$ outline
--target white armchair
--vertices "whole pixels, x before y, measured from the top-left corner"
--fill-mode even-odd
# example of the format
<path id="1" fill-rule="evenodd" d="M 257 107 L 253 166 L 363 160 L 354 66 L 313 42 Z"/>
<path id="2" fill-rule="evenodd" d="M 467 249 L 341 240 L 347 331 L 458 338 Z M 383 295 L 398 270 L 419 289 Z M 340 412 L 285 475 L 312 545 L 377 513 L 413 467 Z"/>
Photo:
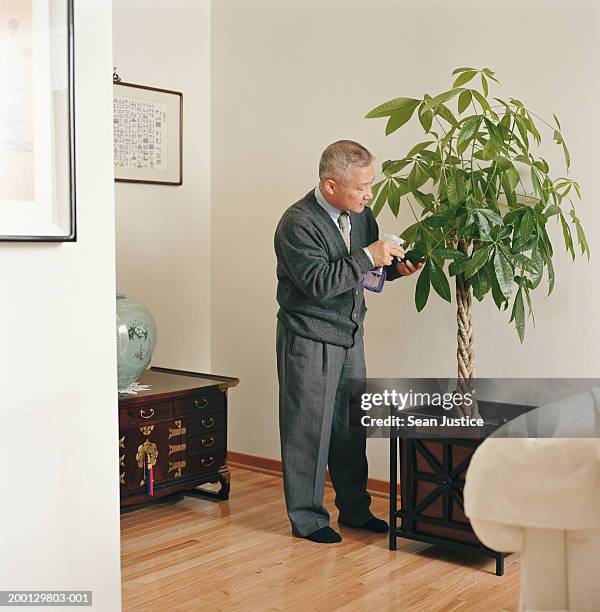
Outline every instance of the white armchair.
<path id="1" fill-rule="evenodd" d="M 483 442 L 474 455 L 467 473 L 464 491 L 465 510 L 479 539 L 488 547 L 501 552 L 520 552 L 521 574 L 520 611 L 600 610 L 600 440 L 596 438 L 559 438 L 541 439 L 492 437 Z M 577 414 L 592 416 L 593 425 L 586 435 L 596 435 L 598 393 L 596 389 L 584 399 L 579 395 Z M 573 428 L 573 421 L 561 419 L 570 411 L 557 411 L 554 405 L 547 414 L 551 416 L 556 435 L 560 435 L 560 423 Z M 537 410 L 540 426 L 548 427 L 542 408 Z"/>

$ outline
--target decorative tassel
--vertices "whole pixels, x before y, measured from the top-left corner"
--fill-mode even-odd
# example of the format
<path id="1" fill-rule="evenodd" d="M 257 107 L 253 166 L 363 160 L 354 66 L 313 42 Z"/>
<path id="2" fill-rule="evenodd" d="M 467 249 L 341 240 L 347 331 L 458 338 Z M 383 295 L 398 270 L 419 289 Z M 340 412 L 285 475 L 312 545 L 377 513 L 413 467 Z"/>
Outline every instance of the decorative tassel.
<path id="1" fill-rule="evenodd" d="M 146 474 L 146 482 L 147 494 L 152 497 L 154 492 L 154 488 L 153 465 L 147 465 Z"/>

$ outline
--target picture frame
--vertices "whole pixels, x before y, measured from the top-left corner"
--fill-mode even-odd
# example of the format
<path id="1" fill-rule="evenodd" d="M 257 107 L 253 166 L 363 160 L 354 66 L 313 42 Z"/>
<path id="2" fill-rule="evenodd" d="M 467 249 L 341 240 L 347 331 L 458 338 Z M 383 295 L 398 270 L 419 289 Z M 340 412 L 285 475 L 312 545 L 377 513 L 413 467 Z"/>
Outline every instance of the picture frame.
<path id="1" fill-rule="evenodd" d="M 183 184 L 182 162 L 183 152 L 183 96 L 181 92 L 136 84 L 115 80 L 113 84 L 114 102 L 114 162 L 116 182 L 140 183 L 178 186 Z"/>
<path id="2" fill-rule="evenodd" d="M 32 0 L 28 3 L 17 0 L 3 0 L 0 4 L 0 45 L 5 60 L 0 67 L 0 89 L 2 96 L 0 107 L 0 242 L 76 242 L 75 127 L 74 73 L 74 35 L 73 0 Z"/>

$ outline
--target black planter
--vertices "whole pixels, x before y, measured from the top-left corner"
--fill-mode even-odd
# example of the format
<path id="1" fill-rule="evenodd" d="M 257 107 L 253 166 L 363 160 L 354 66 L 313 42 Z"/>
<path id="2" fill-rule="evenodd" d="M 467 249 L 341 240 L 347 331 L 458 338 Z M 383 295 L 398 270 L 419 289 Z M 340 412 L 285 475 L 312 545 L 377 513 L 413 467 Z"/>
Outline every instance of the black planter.
<path id="1" fill-rule="evenodd" d="M 478 540 L 464 511 L 463 494 L 466 473 L 472 456 L 485 437 L 505 422 L 534 407 L 490 402 L 479 402 L 479 408 L 485 424 L 481 431 L 481 437 L 472 438 L 457 436 L 452 438 L 415 431 L 390 432 L 390 518 L 389 549 L 396 550 L 397 537 L 407 538 L 456 550 L 481 554 L 496 559 L 496 575 L 503 575 L 505 554 L 494 551 L 486 547 Z M 440 414 L 438 408 L 423 407 L 408 413 L 421 417 Z M 400 468 L 400 483 L 401 505 L 398 509 L 397 492 L 398 468 Z"/>

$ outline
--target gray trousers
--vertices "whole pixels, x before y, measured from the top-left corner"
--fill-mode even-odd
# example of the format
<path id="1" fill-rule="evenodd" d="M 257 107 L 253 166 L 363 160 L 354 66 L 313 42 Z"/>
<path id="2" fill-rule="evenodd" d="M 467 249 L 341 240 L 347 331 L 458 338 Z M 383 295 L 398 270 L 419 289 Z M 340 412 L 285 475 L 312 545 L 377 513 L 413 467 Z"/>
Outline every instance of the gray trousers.
<path id="1" fill-rule="evenodd" d="M 285 499 L 293 533 L 299 536 L 305 536 L 329 524 L 329 512 L 322 506 L 327 464 L 336 494 L 335 503 L 339 510 L 339 520 L 350 525 L 360 526 L 372 517 L 369 508 L 371 499 L 366 490 L 368 473 L 365 430 L 351 432 L 349 426 L 349 379 L 366 377 L 362 328 L 357 332 L 354 346 L 350 349 L 315 341 L 295 334 L 278 320 L 277 329 L 277 359 L 279 386 L 279 418 Z"/>

